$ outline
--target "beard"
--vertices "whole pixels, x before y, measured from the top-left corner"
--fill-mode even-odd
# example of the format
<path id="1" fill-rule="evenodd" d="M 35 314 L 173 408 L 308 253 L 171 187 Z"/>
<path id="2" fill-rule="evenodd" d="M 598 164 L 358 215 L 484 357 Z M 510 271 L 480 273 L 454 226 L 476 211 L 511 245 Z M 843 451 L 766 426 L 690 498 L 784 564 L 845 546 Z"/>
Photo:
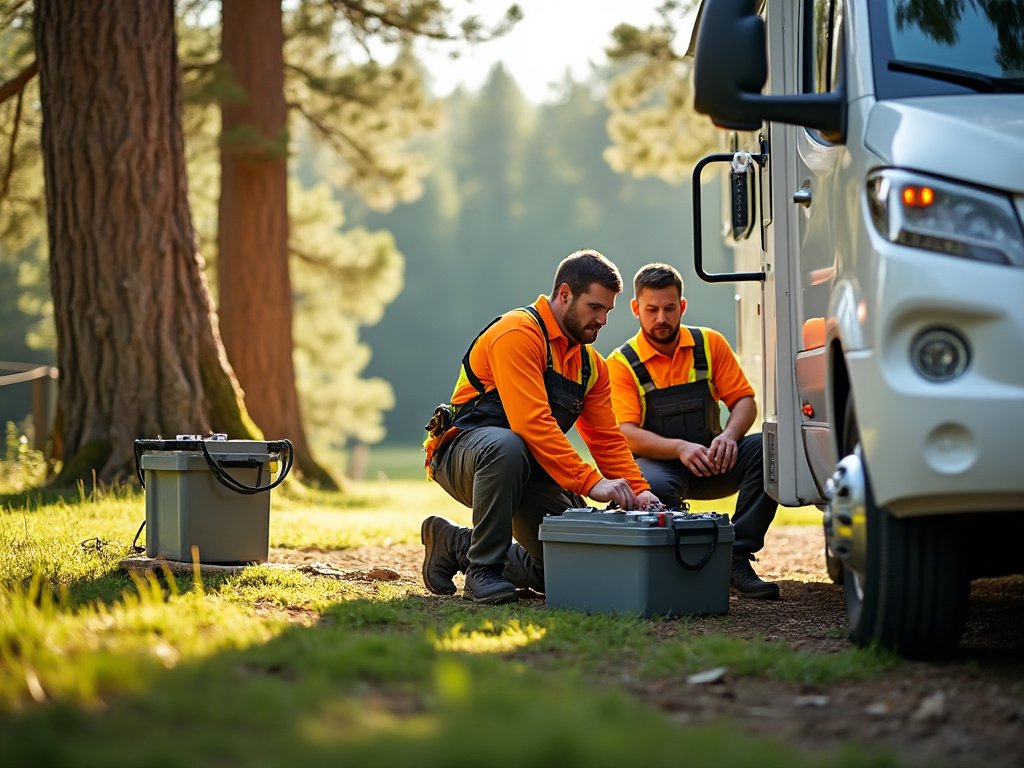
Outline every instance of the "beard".
<path id="1" fill-rule="evenodd" d="M 680 331 L 680 325 L 671 326 L 666 324 L 664 325 L 658 325 L 653 327 L 649 333 L 645 328 L 643 332 L 649 341 L 659 344 L 668 344 L 676 341 Z"/>
<path id="2" fill-rule="evenodd" d="M 593 322 L 589 324 L 584 324 L 579 315 L 575 301 L 574 301 L 566 312 L 563 319 L 566 329 L 571 340 L 579 344 L 592 344 L 596 339 L 601 327 L 599 323 Z"/>

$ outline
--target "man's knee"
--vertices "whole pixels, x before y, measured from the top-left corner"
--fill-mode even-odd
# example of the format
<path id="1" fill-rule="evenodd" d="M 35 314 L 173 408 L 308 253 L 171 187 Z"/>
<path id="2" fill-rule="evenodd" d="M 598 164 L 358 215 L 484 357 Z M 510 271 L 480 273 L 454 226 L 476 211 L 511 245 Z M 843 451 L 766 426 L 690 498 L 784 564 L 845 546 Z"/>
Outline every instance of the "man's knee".
<path id="1" fill-rule="evenodd" d="M 528 476 L 530 455 L 528 448 L 521 437 L 509 429 L 495 428 L 489 428 L 493 430 L 487 437 L 486 445 L 481 455 L 481 464 L 486 464 L 502 471 L 521 472 Z"/>
<path id="2" fill-rule="evenodd" d="M 760 472 L 763 464 L 763 445 L 761 432 L 747 435 L 740 440 L 738 444 L 738 463 L 749 468 Z"/>
<path id="3" fill-rule="evenodd" d="M 678 507 L 684 496 L 684 484 L 678 472 L 674 471 L 676 463 L 672 463 L 651 459 L 637 458 L 637 464 L 646 480 L 650 484 L 652 493 L 665 505 L 671 507 Z"/>

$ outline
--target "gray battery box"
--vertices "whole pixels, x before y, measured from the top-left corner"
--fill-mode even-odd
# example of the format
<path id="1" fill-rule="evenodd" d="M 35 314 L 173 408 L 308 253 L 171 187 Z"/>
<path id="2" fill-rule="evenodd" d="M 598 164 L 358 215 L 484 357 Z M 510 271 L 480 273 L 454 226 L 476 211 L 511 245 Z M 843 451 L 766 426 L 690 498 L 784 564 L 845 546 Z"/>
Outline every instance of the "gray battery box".
<path id="1" fill-rule="evenodd" d="M 732 545 L 736 536 L 727 514 L 672 511 L 633 512 L 579 508 L 566 510 L 562 516 L 545 516 L 538 533 L 543 544 L 546 600 L 549 607 L 575 609 L 595 613 L 631 614 L 643 617 L 724 614 L 728 612 Z"/>
<path id="2" fill-rule="evenodd" d="M 137 470 L 145 491 L 146 556 L 176 561 L 210 564 L 265 563 L 269 553 L 270 490 L 284 479 L 293 461 L 290 441 L 206 439 L 196 436 L 183 436 L 177 440 L 143 439 L 135 441 Z"/>

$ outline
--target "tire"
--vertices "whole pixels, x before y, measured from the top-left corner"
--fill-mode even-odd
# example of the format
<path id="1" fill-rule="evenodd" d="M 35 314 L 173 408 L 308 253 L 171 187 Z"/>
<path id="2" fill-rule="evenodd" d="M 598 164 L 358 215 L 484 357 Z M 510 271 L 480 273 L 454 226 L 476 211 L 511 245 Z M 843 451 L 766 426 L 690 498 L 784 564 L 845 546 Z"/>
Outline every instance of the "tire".
<path id="1" fill-rule="evenodd" d="M 875 503 L 867 463 L 860 451 L 859 432 L 851 401 L 848 405 L 844 434 L 844 454 L 860 453 L 864 471 L 864 499 L 866 531 L 866 563 L 861 574 L 846 564 L 844 582 L 850 639 L 860 646 L 879 645 L 909 657 L 933 657 L 947 654 L 958 646 L 966 618 L 969 581 L 965 574 L 963 559 L 958 551 L 960 519 L 948 516 L 897 518 Z"/>

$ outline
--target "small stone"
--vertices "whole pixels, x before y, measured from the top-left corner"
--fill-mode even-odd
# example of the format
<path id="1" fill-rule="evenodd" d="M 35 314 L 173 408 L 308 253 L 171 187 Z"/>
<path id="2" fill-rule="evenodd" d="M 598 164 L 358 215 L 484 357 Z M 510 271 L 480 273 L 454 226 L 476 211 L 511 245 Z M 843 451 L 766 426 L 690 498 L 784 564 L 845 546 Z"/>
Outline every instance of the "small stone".
<path id="1" fill-rule="evenodd" d="M 794 706 L 799 707 L 824 707 L 828 705 L 830 700 L 828 696 L 822 695 L 802 695 L 796 697 L 794 700 Z"/>
<path id="2" fill-rule="evenodd" d="M 718 683 L 723 681 L 728 669 L 727 667 L 719 667 L 692 674 L 687 677 L 687 683 L 694 685 L 702 685 Z"/>
<path id="3" fill-rule="evenodd" d="M 945 719 L 946 715 L 946 697 L 945 693 L 940 691 L 933 694 L 922 699 L 917 709 L 912 716 L 912 720 L 919 722 L 924 721 L 940 721 Z"/>
<path id="4" fill-rule="evenodd" d="M 884 702 L 875 702 L 868 705 L 865 709 L 866 714 L 873 716 L 884 716 L 888 714 L 889 710 L 888 705 Z"/>
<path id="5" fill-rule="evenodd" d="M 376 567 L 368 571 L 366 575 L 368 579 L 379 581 L 393 581 L 398 580 L 402 577 L 397 572 L 391 569 L 382 567 Z"/>

